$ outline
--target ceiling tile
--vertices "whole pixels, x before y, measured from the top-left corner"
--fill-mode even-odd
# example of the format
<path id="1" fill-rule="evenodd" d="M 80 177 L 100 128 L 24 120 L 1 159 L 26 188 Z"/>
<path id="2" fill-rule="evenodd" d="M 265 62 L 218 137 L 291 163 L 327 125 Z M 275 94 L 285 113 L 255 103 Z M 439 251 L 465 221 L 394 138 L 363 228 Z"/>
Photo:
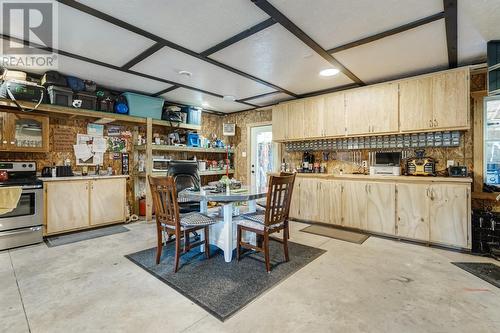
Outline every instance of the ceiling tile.
<path id="1" fill-rule="evenodd" d="M 58 49 L 114 65 L 121 66 L 155 43 L 153 41 L 82 12 L 62 4 L 58 4 L 58 10 L 56 32 L 58 39 L 58 44 L 49 46 L 54 46 Z M 21 33 L 12 33 L 12 37 L 23 38 Z M 10 31 L 22 31 L 21 27 Z M 14 21 L 15 23 L 21 25 L 22 21 Z"/>
<path id="2" fill-rule="evenodd" d="M 296 0 L 292 1 L 282 0 L 269 0 L 272 4 L 314 40 L 324 48 L 329 49 L 400 26 L 418 19 L 443 11 L 443 0 L 354 0 L 317 0 L 313 1 L 307 0 Z"/>
<path id="3" fill-rule="evenodd" d="M 132 67 L 133 70 L 163 78 L 215 93 L 222 95 L 230 95 L 240 99 L 274 91 L 273 89 L 237 74 L 233 73 L 204 61 L 167 47 L 165 47 L 153 55 Z M 191 77 L 179 75 L 179 71 L 187 71 L 192 73 Z"/>
<path id="4" fill-rule="evenodd" d="M 293 97 L 287 94 L 279 92 L 281 93 L 279 93 L 274 94 L 265 96 L 258 98 L 247 100 L 247 102 L 253 104 L 261 106 L 264 106 L 274 104 L 288 100 L 293 99 Z"/>
<path id="5" fill-rule="evenodd" d="M 486 61 L 486 43 L 490 40 L 500 40 L 500 25 L 497 23 L 500 22 L 500 1 L 496 0 L 483 0 L 479 5 L 477 0 L 462 0 L 458 2 L 458 51 L 459 63 L 465 64 Z"/>
<path id="6" fill-rule="evenodd" d="M 171 41 L 197 52 L 207 49 L 230 37 L 239 33 L 268 18 L 265 14 L 248 0 L 212 0 L 208 1 L 194 0 L 147 0 L 130 0 L 126 1 L 120 0 L 79 0 L 84 4 Z"/>
<path id="7" fill-rule="evenodd" d="M 408 31 L 400 34 L 391 36 L 368 44 L 346 50 L 335 54 L 336 58 L 357 75 L 362 80 L 367 83 L 372 83 L 425 72 L 430 70 L 447 68 L 448 64 L 446 37 L 444 20 L 440 20 Z"/>
<path id="8" fill-rule="evenodd" d="M 180 88 L 164 94 L 160 96 L 164 98 L 168 101 L 183 104 L 201 107 L 208 110 L 223 112 L 227 113 L 239 111 L 251 108 L 250 106 L 235 102 L 226 101 L 221 98 L 199 92 L 183 88 Z"/>
<path id="9" fill-rule="evenodd" d="M 249 73 L 298 94 L 349 84 L 353 82 L 343 74 L 339 74 L 332 77 L 321 77 L 317 74 L 322 70 L 333 66 L 281 26 L 276 24 L 214 54 L 210 57 L 236 68 Z"/>

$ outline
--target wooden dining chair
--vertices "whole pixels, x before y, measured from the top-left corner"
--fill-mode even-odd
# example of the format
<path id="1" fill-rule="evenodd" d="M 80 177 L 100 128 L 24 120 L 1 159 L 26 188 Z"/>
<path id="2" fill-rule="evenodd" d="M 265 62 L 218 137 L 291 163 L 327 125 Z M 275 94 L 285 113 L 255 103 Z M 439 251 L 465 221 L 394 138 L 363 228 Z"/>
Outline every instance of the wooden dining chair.
<path id="1" fill-rule="evenodd" d="M 272 240 L 282 243 L 284 251 L 285 261 L 289 261 L 288 245 L 289 231 L 289 226 L 288 217 L 295 178 L 295 174 L 283 176 L 270 176 L 267 197 L 266 208 L 265 212 L 259 212 L 243 215 L 243 220 L 238 222 L 237 233 L 237 259 L 240 260 L 241 252 L 241 247 L 254 250 L 264 253 L 266 268 L 267 272 L 270 272 L 270 264 L 269 241 Z M 242 235 L 243 231 L 252 232 L 263 238 L 262 246 L 255 245 L 242 241 Z M 271 234 L 283 231 L 284 233 L 282 239 L 270 237 Z"/>
<path id="2" fill-rule="evenodd" d="M 148 176 L 148 180 L 150 185 L 153 201 L 156 213 L 157 239 L 157 245 L 156 264 L 159 264 L 163 246 L 163 235 L 168 233 L 175 235 L 175 255 L 174 272 L 178 271 L 180 255 L 186 253 L 191 249 L 197 246 L 204 244 L 205 255 L 207 259 L 210 257 L 209 248 L 209 226 L 217 221 L 206 215 L 195 212 L 180 215 L 176 186 L 174 178 L 170 176 L 164 177 L 154 177 Z M 203 229 L 205 239 L 190 243 L 190 233 L 195 232 L 202 229 Z M 181 239 L 185 240 L 181 251 Z"/>

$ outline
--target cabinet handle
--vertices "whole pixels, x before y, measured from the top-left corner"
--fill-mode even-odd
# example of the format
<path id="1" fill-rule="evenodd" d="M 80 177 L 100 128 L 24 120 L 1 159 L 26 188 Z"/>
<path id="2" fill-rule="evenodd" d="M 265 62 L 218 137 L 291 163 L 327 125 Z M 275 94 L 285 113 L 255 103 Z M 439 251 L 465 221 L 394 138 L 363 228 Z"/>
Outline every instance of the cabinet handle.
<path id="1" fill-rule="evenodd" d="M 11 141 L 10 144 L 13 145 L 15 144 L 15 141 Z"/>
<path id="2" fill-rule="evenodd" d="M 9 142 L 5 140 L 1 143 L 6 144 Z"/>
<path id="3" fill-rule="evenodd" d="M 365 184 L 365 192 L 368 193 L 368 184 Z"/>
<path id="4" fill-rule="evenodd" d="M 433 119 L 429 120 L 429 127 L 431 127 L 432 129 L 433 125 L 432 120 Z"/>
<path id="5" fill-rule="evenodd" d="M 426 196 L 429 197 L 430 197 L 429 192 L 429 188 L 427 188 L 426 191 Z"/>
<path id="6" fill-rule="evenodd" d="M 437 127 L 438 125 L 438 123 L 436 119 L 434 119 L 434 127 Z"/>

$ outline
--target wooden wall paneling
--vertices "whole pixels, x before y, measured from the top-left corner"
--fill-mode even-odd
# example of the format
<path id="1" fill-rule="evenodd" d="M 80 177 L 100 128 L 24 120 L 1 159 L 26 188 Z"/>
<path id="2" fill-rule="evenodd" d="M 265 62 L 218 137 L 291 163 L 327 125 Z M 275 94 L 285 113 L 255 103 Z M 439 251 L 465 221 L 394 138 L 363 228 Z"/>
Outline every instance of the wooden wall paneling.
<path id="1" fill-rule="evenodd" d="M 80 181 L 67 181 L 49 182 L 45 184 L 46 227 L 48 234 L 55 233 L 88 227 L 90 223 L 89 181 L 84 180 Z"/>
<path id="2" fill-rule="evenodd" d="M 432 242 L 466 248 L 468 244 L 468 225 L 469 217 L 468 204 L 463 204 L 470 200 L 468 192 L 470 188 L 466 185 L 437 184 L 430 187 L 430 241 Z"/>
<path id="3" fill-rule="evenodd" d="M 399 99 L 400 115 L 400 130 L 403 132 L 423 130 L 426 130 L 433 126 L 432 97 L 432 77 L 426 77 L 424 78 L 404 81 L 399 84 L 400 101 Z"/>
<path id="4" fill-rule="evenodd" d="M 429 185 L 425 184 L 397 184 L 397 198 L 396 202 L 397 222 L 397 227 L 396 234 L 401 237 L 424 241 L 429 241 L 430 233 L 429 212 L 430 206 L 428 194 L 429 189 Z"/>
<path id="5" fill-rule="evenodd" d="M 374 232 L 383 233 L 391 235 L 395 235 L 395 230 L 396 222 L 395 218 L 396 204 L 395 192 L 396 192 L 394 183 L 383 183 L 369 182 L 367 188 L 368 191 L 367 196 L 367 230 Z"/>
<path id="6" fill-rule="evenodd" d="M 346 123 L 345 100 L 345 93 L 333 93 L 325 96 L 324 101 L 324 111 L 322 115 L 323 132 L 324 136 L 330 137 L 331 136 L 344 136 L 346 132 Z"/>

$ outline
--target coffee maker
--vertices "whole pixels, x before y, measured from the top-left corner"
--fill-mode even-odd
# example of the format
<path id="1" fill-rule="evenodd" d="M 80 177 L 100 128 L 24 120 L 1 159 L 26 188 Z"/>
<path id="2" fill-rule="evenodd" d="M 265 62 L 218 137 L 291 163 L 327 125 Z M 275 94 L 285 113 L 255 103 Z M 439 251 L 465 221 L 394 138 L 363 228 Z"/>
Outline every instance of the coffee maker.
<path id="1" fill-rule="evenodd" d="M 303 152 L 302 167 L 303 172 L 308 173 L 312 173 L 313 171 L 313 169 L 315 158 L 313 153 L 308 151 Z"/>

